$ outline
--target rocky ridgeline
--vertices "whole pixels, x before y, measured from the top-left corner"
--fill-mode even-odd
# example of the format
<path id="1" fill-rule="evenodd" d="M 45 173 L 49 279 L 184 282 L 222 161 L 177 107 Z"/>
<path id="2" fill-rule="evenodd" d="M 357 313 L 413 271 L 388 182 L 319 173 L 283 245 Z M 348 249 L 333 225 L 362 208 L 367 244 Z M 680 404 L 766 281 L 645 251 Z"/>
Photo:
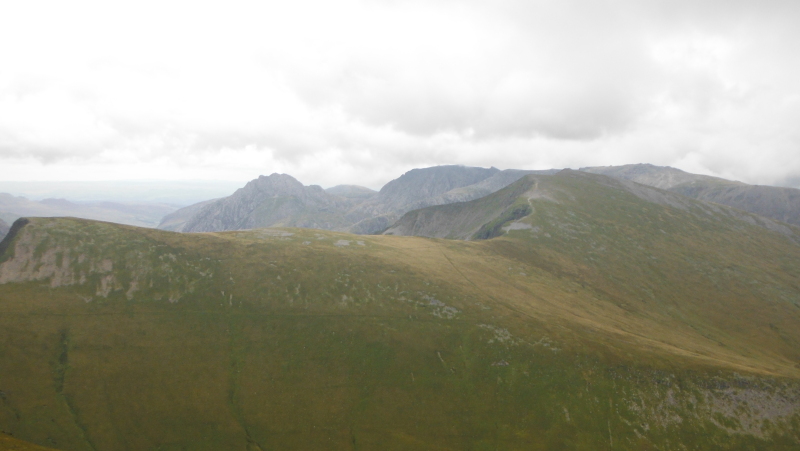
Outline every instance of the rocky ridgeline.
<path id="1" fill-rule="evenodd" d="M 239 230 L 263 227 L 280 226 L 303 227 L 342 231 L 360 234 L 373 234 L 385 230 L 404 214 L 409 211 L 430 206 L 473 200 L 498 191 L 529 173 L 552 173 L 557 171 L 502 170 L 459 166 L 440 166 L 429 168 L 412 170 L 387 184 L 377 193 L 366 188 L 352 185 L 342 185 L 325 190 L 318 186 L 305 186 L 291 176 L 284 174 L 274 174 L 253 180 L 229 197 L 188 206 L 165 217 L 158 228 L 171 231 L 196 232 Z"/>
<path id="2" fill-rule="evenodd" d="M 455 166 L 438 166 L 412 170 L 386 184 L 379 192 L 355 185 L 341 185 L 325 190 L 318 186 L 306 186 L 287 174 L 274 174 L 253 180 L 229 197 L 206 201 L 186 207 L 164 217 L 159 226 L 163 230 L 186 232 L 225 231 L 277 226 L 287 226 L 323 229 L 361 234 L 373 234 L 402 226 L 396 222 L 406 213 L 428 207 L 466 202 L 486 197 L 510 185 L 526 175 L 550 175 L 558 173 L 557 169 L 539 171 Z M 732 207 L 789 224 L 800 225 L 800 190 L 766 186 L 755 186 L 708 176 L 693 174 L 669 167 L 637 164 L 633 165 L 580 168 L 582 172 L 604 175 L 628 183 L 633 190 L 643 190 L 634 186 L 644 185 L 659 189 L 647 191 L 649 196 L 666 196 L 665 191 L 700 200 Z M 663 194 L 653 194 L 661 189 Z"/>

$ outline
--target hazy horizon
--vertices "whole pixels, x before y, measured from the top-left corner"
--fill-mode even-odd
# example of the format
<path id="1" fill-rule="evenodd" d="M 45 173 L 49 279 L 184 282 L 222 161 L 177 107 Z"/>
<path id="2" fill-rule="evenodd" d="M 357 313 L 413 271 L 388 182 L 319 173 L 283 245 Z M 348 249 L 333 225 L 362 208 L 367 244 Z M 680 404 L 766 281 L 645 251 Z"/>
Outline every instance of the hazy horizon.
<path id="1" fill-rule="evenodd" d="M 800 3 L 790 1 L 542 2 L 507 0 L 496 2 L 395 2 L 364 0 L 200 4 L 178 0 L 124 5 L 85 0 L 76 2 L 31 1 L 9 4 L 0 18 L 0 54 L 5 68 L 0 77 L 0 175 L 1 181 L 228 180 L 244 182 L 263 174 L 288 173 L 305 183 L 326 186 L 349 183 L 376 188 L 412 168 L 449 164 L 504 168 L 537 169 L 649 163 L 756 184 L 800 186 L 800 68 L 794 44 L 800 39 Z"/>

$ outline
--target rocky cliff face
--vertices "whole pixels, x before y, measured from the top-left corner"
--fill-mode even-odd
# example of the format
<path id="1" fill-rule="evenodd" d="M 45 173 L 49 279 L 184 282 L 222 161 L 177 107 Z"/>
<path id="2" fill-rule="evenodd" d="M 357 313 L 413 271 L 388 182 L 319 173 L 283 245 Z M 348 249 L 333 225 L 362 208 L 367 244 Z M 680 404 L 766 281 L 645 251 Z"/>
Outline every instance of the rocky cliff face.
<path id="1" fill-rule="evenodd" d="M 351 205 L 351 201 L 328 193 L 318 186 L 305 186 L 291 176 L 284 174 L 273 174 L 255 179 L 229 197 L 221 199 L 204 206 L 186 222 L 183 232 L 200 232 L 248 229 L 276 225 L 328 229 L 337 229 L 348 225 L 342 214 Z"/>
<path id="2" fill-rule="evenodd" d="M 380 191 L 376 199 L 376 204 L 386 211 L 390 211 L 396 214 L 402 214 L 411 209 L 418 208 L 427 201 L 438 197 L 452 190 L 476 184 L 500 172 L 497 168 L 485 168 L 454 166 L 439 166 L 430 168 L 411 170 L 400 177 L 386 184 Z"/>

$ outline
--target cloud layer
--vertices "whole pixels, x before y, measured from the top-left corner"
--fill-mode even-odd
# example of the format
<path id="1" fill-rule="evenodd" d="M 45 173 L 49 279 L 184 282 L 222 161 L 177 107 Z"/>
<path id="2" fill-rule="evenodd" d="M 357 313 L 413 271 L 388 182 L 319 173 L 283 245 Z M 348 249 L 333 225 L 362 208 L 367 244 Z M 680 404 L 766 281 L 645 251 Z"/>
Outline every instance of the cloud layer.
<path id="1" fill-rule="evenodd" d="M 568 167 L 649 162 L 756 183 L 796 183 L 800 174 L 800 66 L 793 43 L 800 42 L 798 2 L 581 1 L 411 2 L 353 0 L 278 2 L 138 2 L 124 6 L 103 2 L 16 2 L 0 18 L 0 160 L 6 180 L 214 178 L 242 181 L 273 172 L 287 172 L 310 184 L 357 183 L 377 187 L 410 168 L 440 163 L 523 168 Z"/>

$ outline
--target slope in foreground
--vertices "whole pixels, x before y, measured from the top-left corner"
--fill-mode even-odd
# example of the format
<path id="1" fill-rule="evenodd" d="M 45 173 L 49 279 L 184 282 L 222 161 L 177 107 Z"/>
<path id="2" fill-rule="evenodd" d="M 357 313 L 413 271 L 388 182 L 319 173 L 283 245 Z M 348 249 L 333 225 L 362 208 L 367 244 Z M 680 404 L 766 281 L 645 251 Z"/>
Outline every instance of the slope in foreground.
<path id="1" fill-rule="evenodd" d="M 273 229 L 189 235 L 70 219 L 35 219 L 17 226 L 0 250 L 0 363 L 11 370 L 1 375 L 0 427 L 26 440 L 67 449 L 798 449 L 800 424 L 798 350 L 800 254 L 796 230 L 691 200 L 671 205 L 673 198 L 598 176 L 568 174 L 525 179 L 486 200 L 508 206 L 486 216 L 488 225 L 523 198 L 531 214 L 500 223 L 500 238 L 469 242 L 412 237 L 359 236 L 307 229 Z"/>

